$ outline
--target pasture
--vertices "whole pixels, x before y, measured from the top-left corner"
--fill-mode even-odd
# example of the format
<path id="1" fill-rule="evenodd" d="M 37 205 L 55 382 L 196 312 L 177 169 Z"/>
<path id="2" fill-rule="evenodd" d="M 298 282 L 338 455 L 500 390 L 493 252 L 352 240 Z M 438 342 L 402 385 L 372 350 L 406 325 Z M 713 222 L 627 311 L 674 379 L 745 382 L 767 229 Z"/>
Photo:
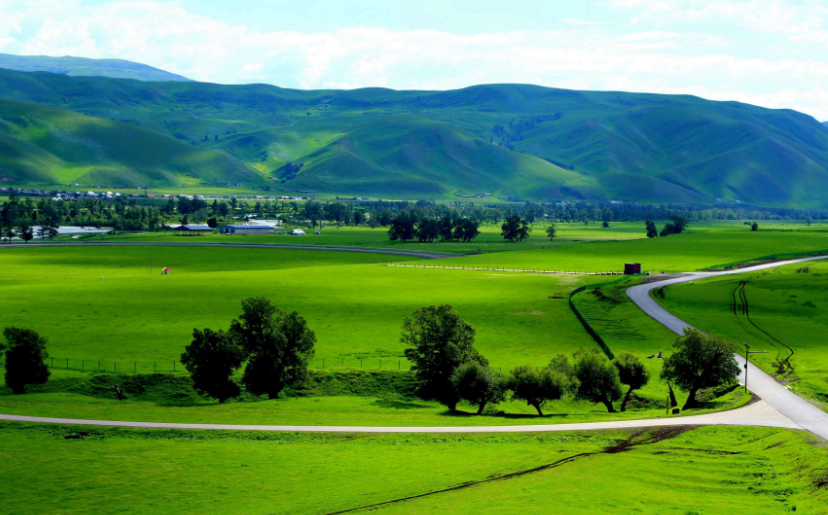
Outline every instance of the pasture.
<path id="1" fill-rule="evenodd" d="M 814 262 L 770 269 L 750 274 L 740 274 L 672 286 L 656 292 L 656 299 L 666 308 L 684 320 L 705 331 L 719 333 L 736 342 L 747 342 L 755 351 L 768 350 L 768 354 L 753 354 L 750 359 L 769 373 L 779 373 L 781 360 L 788 358 L 793 370 L 782 365 L 780 377 L 791 389 L 828 404 L 828 349 L 823 338 L 828 328 L 826 294 L 828 290 L 828 263 Z"/>
<path id="2" fill-rule="evenodd" d="M 4 513 L 158 513 L 332 513 L 385 503 L 379 513 L 499 513 L 524 511 L 528 506 L 570 513 L 700 513 L 745 512 L 758 514 L 786 512 L 819 513 L 828 500 L 825 487 L 819 488 L 828 460 L 825 445 L 812 442 L 804 433 L 779 429 L 706 427 L 685 431 L 621 431 L 479 435 L 354 435 L 178 431 L 110 429 L 3 423 L 0 429 L 0 458 L 4 464 L 4 480 L 0 485 Z"/>

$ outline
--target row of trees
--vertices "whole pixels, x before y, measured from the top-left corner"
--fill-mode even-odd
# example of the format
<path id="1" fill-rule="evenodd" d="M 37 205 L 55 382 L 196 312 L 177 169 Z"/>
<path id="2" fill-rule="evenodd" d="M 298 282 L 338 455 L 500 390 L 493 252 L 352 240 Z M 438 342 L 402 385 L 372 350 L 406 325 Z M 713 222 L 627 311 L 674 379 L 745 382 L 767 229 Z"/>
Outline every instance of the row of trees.
<path id="1" fill-rule="evenodd" d="M 620 408 L 624 412 L 633 392 L 648 385 L 651 376 L 646 366 L 633 354 L 623 353 L 611 361 L 595 349 L 581 350 L 574 354 L 572 362 L 564 355 L 556 355 L 544 369 L 525 366 L 514 368 L 508 376 L 490 369 L 488 361 L 474 347 L 475 330 L 449 305 L 420 308 L 404 320 L 401 340 L 406 346 L 405 357 L 414 364 L 412 369 L 420 383 L 418 393 L 422 398 L 439 402 L 454 411 L 461 399 L 477 406 L 479 415 L 487 405 L 501 403 L 509 390 L 513 399 L 523 400 L 542 416 L 545 403 L 570 395 L 576 399 L 604 405 L 609 412 L 615 412 L 614 403 L 623 398 Z M 734 358 L 734 347 L 719 336 L 707 336 L 695 330 L 689 329 L 674 341 L 675 352 L 665 360 L 660 379 L 689 393 L 684 409 L 696 406 L 696 394 L 701 389 L 732 383 L 740 370 Z"/>
<path id="2" fill-rule="evenodd" d="M 438 238 L 442 241 L 455 241 L 470 242 L 479 235 L 479 223 L 465 218 L 452 220 L 448 215 L 438 219 L 432 218 L 417 219 L 412 213 L 402 213 L 395 216 L 390 220 L 389 237 L 392 241 L 398 240 L 405 242 L 416 238 L 421 242 L 432 242 Z"/>

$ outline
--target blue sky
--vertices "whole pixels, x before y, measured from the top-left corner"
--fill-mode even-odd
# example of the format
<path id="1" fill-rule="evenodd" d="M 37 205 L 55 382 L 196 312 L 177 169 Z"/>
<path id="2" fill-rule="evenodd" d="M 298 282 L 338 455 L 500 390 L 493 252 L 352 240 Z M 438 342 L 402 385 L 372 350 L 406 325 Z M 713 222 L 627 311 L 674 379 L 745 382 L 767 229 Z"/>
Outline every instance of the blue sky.
<path id="1" fill-rule="evenodd" d="M 199 80 L 226 83 L 266 83 L 295 88 L 348 88 L 379 86 L 401 89 L 452 89 L 482 83 L 515 82 L 576 89 L 641 91 L 692 94 L 719 100 L 736 100 L 774 108 L 793 108 L 828 121 L 828 2 L 809 0 L 692 0 L 499 1 L 481 0 L 453 1 L 365 0 L 333 1 L 236 0 L 118 1 L 99 0 L 0 0 L 0 53 L 116 57 L 145 63 Z"/>

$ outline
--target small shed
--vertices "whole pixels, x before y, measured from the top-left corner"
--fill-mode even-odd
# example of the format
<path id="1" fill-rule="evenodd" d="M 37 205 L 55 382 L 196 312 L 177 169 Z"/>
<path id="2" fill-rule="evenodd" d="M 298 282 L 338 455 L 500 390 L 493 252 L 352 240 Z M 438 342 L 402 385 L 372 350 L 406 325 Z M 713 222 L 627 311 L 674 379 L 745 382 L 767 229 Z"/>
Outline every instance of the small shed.
<path id="1" fill-rule="evenodd" d="M 293 229 L 290 234 L 293 235 L 306 235 L 305 231 L 301 229 Z"/>
<path id="2" fill-rule="evenodd" d="M 624 272 L 625 275 L 635 275 L 641 273 L 641 263 L 625 263 Z"/>
<path id="3" fill-rule="evenodd" d="M 219 230 L 221 234 L 240 234 L 244 235 L 249 234 L 268 234 L 273 233 L 273 227 L 266 225 L 224 225 Z"/>

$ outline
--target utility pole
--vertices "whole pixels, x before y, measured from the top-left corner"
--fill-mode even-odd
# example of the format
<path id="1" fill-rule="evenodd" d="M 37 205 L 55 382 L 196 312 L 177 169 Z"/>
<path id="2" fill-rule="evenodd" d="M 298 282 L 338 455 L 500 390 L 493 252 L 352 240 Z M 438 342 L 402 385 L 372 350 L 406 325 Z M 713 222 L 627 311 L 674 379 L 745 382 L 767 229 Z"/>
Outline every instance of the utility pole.
<path id="1" fill-rule="evenodd" d="M 747 393 L 748 379 L 748 375 L 749 355 L 753 353 L 767 353 L 768 351 L 750 351 L 750 346 L 746 342 L 742 342 L 745 347 L 745 357 L 746 361 L 744 366 L 745 372 L 745 382 L 744 387 L 745 393 Z"/>

